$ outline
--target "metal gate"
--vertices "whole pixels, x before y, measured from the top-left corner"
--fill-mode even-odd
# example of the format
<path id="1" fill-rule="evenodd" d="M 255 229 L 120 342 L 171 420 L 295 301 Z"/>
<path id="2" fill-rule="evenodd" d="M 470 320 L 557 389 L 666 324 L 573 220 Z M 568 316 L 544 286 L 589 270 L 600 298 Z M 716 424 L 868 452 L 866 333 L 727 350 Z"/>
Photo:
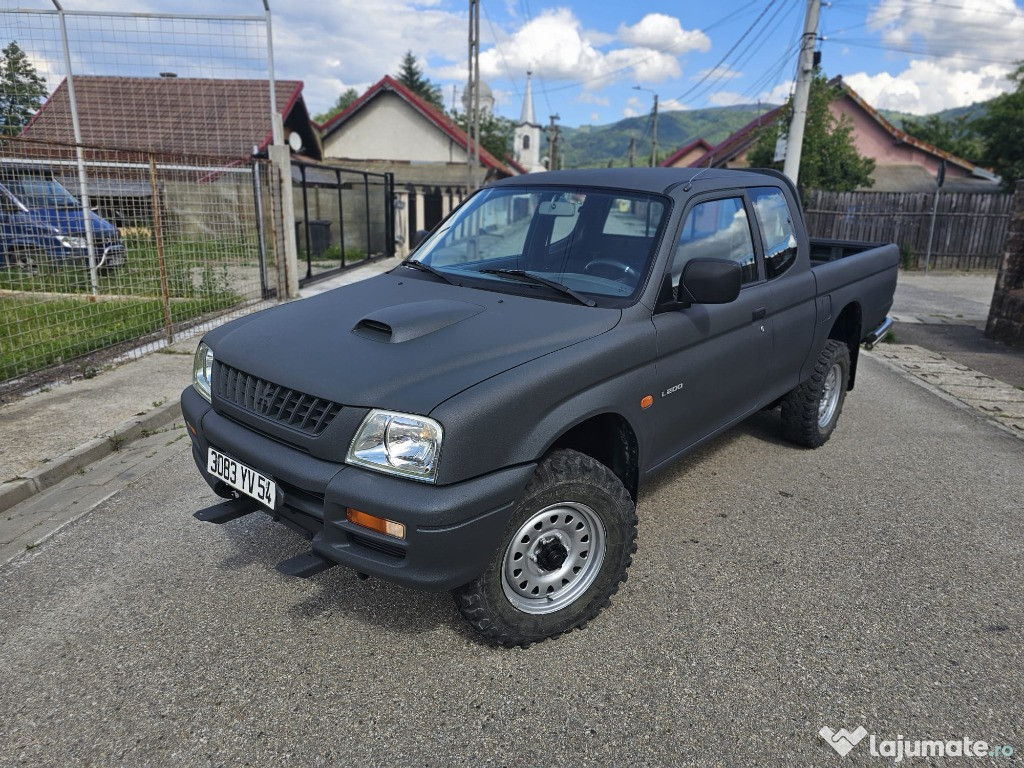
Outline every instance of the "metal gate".
<path id="1" fill-rule="evenodd" d="M 295 200 L 296 236 L 300 258 L 305 260 L 305 274 L 298 280 L 301 286 L 335 275 L 348 268 L 395 255 L 394 198 L 394 178 L 392 173 L 377 173 L 313 163 L 292 163 L 292 179 L 296 189 Z"/>

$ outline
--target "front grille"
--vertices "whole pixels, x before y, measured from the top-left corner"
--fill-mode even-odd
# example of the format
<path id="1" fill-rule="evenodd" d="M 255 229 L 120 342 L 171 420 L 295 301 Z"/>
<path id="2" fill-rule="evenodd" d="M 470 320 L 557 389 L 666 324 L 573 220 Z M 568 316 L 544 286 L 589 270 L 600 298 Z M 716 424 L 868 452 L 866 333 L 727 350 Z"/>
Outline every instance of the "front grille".
<path id="1" fill-rule="evenodd" d="M 214 377 L 214 388 L 218 397 L 250 413 L 312 436 L 318 436 L 323 433 L 342 409 L 340 404 L 296 391 L 240 371 L 220 362 L 215 362 Z"/>

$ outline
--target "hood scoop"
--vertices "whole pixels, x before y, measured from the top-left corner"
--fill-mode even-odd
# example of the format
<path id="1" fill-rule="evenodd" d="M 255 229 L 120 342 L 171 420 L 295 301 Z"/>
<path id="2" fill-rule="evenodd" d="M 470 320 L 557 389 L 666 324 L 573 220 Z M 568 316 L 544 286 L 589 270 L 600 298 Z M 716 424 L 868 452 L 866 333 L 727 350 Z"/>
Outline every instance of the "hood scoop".
<path id="1" fill-rule="evenodd" d="M 353 334 L 369 340 L 385 343 L 400 343 L 412 340 L 465 320 L 484 311 L 484 306 L 463 302 L 447 300 L 428 300 L 392 306 L 377 310 L 361 318 L 352 329 Z"/>

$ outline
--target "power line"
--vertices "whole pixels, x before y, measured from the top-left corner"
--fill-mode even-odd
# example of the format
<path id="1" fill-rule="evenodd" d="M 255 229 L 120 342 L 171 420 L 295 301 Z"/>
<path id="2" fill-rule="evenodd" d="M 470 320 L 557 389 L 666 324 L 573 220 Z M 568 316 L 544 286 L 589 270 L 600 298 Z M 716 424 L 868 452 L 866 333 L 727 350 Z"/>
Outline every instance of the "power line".
<path id="1" fill-rule="evenodd" d="M 625 71 L 629 70 L 659 54 L 673 53 L 677 49 L 681 48 L 685 43 L 652 49 L 655 53 L 648 54 L 619 67 L 602 74 L 550 88 L 550 92 L 565 90 L 612 77 Z M 752 0 L 698 31 L 706 33 L 730 21 L 743 13 L 748 9 L 758 4 L 761 0 Z"/>
<path id="2" fill-rule="evenodd" d="M 779 25 L 794 9 L 792 5 L 788 8 L 782 5 L 776 8 L 775 12 L 760 29 L 751 40 L 746 49 L 731 66 L 738 70 L 758 52 L 758 44 L 762 37 L 769 33 L 776 22 L 776 18 L 781 11 L 786 10 L 785 16 L 778 21 Z M 699 99 L 724 81 L 724 73 L 716 77 L 713 76 L 715 71 L 714 69 L 705 76 L 710 79 L 705 86 L 692 95 L 692 99 Z"/>
<path id="3" fill-rule="evenodd" d="M 512 74 L 506 58 L 498 42 L 498 36 L 493 22 L 484 10 L 484 6 L 481 2 L 481 10 L 488 23 L 492 35 L 494 39 L 494 47 L 497 51 L 504 67 L 506 74 L 511 82 L 514 91 L 519 101 L 522 101 L 522 96 L 519 91 L 517 81 Z"/>
<path id="4" fill-rule="evenodd" d="M 914 48 L 890 45 L 882 45 L 865 42 L 861 39 L 855 39 L 830 37 L 828 42 L 836 42 L 853 47 L 887 51 L 893 51 L 938 59 L 961 59 L 989 64 L 1003 64 L 1011 66 L 1017 64 L 1016 60 L 1009 60 L 985 58 L 957 53 L 931 53 Z"/>
<path id="5" fill-rule="evenodd" d="M 750 33 L 760 22 L 768 12 L 779 0 L 771 0 L 740 37 L 726 53 L 711 69 L 707 74 L 703 77 L 692 87 L 676 98 L 676 102 L 681 102 L 703 84 L 713 72 L 723 65 L 728 58 Z"/>

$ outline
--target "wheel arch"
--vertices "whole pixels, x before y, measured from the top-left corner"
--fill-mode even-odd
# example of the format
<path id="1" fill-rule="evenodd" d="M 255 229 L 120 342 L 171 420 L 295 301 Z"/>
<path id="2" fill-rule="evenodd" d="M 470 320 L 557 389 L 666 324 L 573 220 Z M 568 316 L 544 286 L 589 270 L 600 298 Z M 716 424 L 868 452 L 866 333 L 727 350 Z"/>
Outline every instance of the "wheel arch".
<path id="1" fill-rule="evenodd" d="M 591 457 L 609 468 L 622 482 L 634 503 L 637 499 L 640 472 L 639 443 L 636 432 L 628 420 L 619 413 L 608 411 L 591 416 L 565 430 L 547 447 L 545 454 L 562 449 L 572 449 Z"/>
<path id="2" fill-rule="evenodd" d="M 850 372 L 847 387 L 848 392 L 854 388 L 860 346 L 862 323 L 862 310 L 859 302 L 854 301 L 846 305 L 836 318 L 828 335 L 828 339 L 840 341 L 846 344 L 849 350 L 850 358 Z"/>

